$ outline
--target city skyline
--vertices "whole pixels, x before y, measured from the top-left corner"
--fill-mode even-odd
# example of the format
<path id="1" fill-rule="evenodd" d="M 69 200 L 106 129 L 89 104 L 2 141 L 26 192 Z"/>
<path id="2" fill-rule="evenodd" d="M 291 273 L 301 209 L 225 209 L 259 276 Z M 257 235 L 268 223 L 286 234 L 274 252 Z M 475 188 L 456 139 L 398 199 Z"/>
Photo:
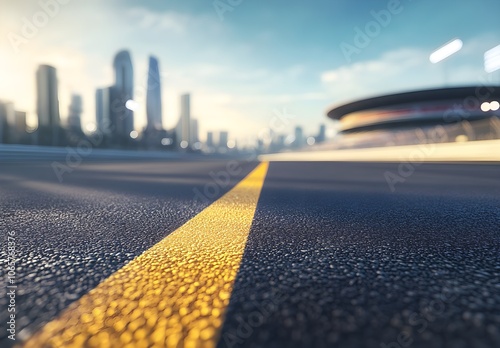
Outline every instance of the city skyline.
<path id="1" fill-rule="evenodd" d="M 39 143 L 45 145 L 59 145 L 59 129 L 61 125 L 58 86 L 57 69 L 52 66 L 46 65 L 40 65 L 36 73 L 37 93 L 37 105 L 38 129 L 45 135 L 38 139 Z"/>
<path id="2" fill-rule="evenodd" d="M 146 104 L 145 105 L 147 122 L 143 130 L 134 125 L 134 113 L 142 106 L 134 100 L 134 67 L 129 50 L 121 50 L 113 56 L 114 85 L 95 89 L 95 112 L 93 121 L 82 126 L 83 99 L 80 94 L 72 93 L 67 113 L 61 112 L 61 106 L 59 102 L 60 92 L 58 86 L 57 68 L 46 64 L 38 65 L 36 76 L 37 86 L 37 107 L 36 112 L 37 124 L 34 128 L 26 120 L 26 111 L 15 110 L 15 104 L 11 101 L 0 100 L 2 106 L 8 105 L 12 112 L 6 111 L 11 120 L 5 120 L 7 131 L 14 123 L 17 131 L 21 130 L 21 119 L 24 127 L 21 133 L 30 133 L 35 132 L 36 138 L 29 140 L 42 145 L 51 145 L 58 146 L 58 135 L 51 143 L 40 141 L 37 130 L 41 127 L 59 127 L 59 129 L 86 131 L 89 136 L 96 132 L 115 139 L 121 138 L 121 144 L 114 143 L 118 146 L 123 146 L 131 139 L 135 139 L 140 135 L 151 137 L 154 132 L 169 130 L 163 127 L 162 107 L 163 101 L 159 61 L 155 56 L 149 56 L 147 79 Z M 185 141 L 191 150 L 201 150 L 204 143 L 207 149 L 236 149 L 239 141 L 226 130 L 209 130 L 204 141 L 200 136 L 198 120 L 191 117 L 191 93 L 185 93 L 180 96 L 181 111 L 175 127 L 171 129 L 178 139 L 176 146 L 182 149 L 181 142 Z M 269 146 L 263 146 L 269 150 L 272 143 L 279 149 L 288 147 L 284 143 L 279 145 L 279 139 L 290 139 L 290 135 L 276 133 L 271 127 L 263 130 Z M 255 142 L 249 141 L 242 146 L 259 149 L 262 145 L 259 135 L 255 135 Z M 211 139 L 215 133 L 219 135 L 219 144 L 215 147 Z M 166 138 L 158 142 L 165 146 L 172 139 Z M 320 128 L 326 128 L 325 124 L 320 124 Z M 326 138 L 319 136 L 322 142 Z M 295 127 L 302 129 L 303 125 Z M 296 140 L 291 140 L 289 146 Z M 275 136 L 272 140 L 268 136 Z"/>
<path id="3" fill-rule="evenodd" d="M 148 71 L 147 108 L 148 123 L 142 130 L 136 131 L 134 127 L 134 113 L 140 106 L 134 101 L 133 80 L 133 65 L 130 52 L 123 49 L 114 55 L 113 66 L 115 75 L 114 84 L 108 87 L 96 89 L 95 96 L 96 107 L 94 128 L 89 130 L 86 137 L 83 131 L 81 119 L 83 100 L 80 94 L 72 94 L 66 118 L 61 121 L 61 111 L 59 102 L 58 73 L 55 67 L 48 65 L 40 65 L 35 76 L 37 87 L 37 112 L 38 124 L 37 128 L 29 128 L 26 119 L 26 112 L 17 111 L 13 102 L 0 100 L 0 143 L 60 146 L 71 146 L 88 137 L 99 138 L 98 145 L 105 148 L 140 149 L 148 150 L 157 149 L 200 151 L 210 153 L 237 150 L 238 140 L 226 130 L 220 128 L 216 133 L 218 137 L 218 145 L 213 142 L 214 130 L 207 132 L 206 141 L 201 140 L 198 120 L 191 116 L 191 94 L 187 93 L 180 96 L 181 112 L 177 125 L 174 129 L 164 129 L 162 125 L 161 112 L 162 107 L 161 80 L 159 73 L 159 60 L 150 55 Z M 299 148 L 305 144 L 312 145 L 325 141 L 325 125 L 321 124 L 318 135 L 305 137 L 302 126 L 295 127 L 295 135 L 287 135 L 281 129 L 280 133 L 270 128 L 261 133 L 254 144 L 245 144 L 242 148 L 254 148 L 260 152 L 279 151 L 288 147 Z M 287 116 L 277 114 L 276 118 Z M 297 129 L 301 130 L 298 137 Z"/>
<path id="4" fill-rule="evenodd" d="M 163 117 L 162 108 L 161 81 L 159 63 L 158 59 L 154 56 L 150 56 L 149 59 L 148 78 L 147 87 L 147 128 L 159 130 L 163 129 L 163 124 L 162 115 Z"/>
<path id="5" fill-rule="evenodd" d="M 127 49 L 133 54 L 135 99 L 140 106 L 135 115 L 135 129 L 140 130 L 147 124 L 146 109 L 148 58 L 152 54 L 162 62 L 160 73 L 166 87 L 162 91 L 164 128 L 174 127 L 180 114 L 179 95 L 189 92 L 196 96 L 193 111 L 200 123 L 200 135 L 210 130 L 226 128 L 243 143 L 268 126 L 276 110 L 286 109 L 297 117 L 286 129 L 291 132 L 296 125 L 303 124 L 307 133 L 313 133 L 318 123 L 325 122 L 331 129 L 332 123 L 325 119 L 325 111 L 331 104 L 386 92 L 444 85 L 446 65 L 449 85 L 481 83 L 482 79 L 497 78 L 498 74 L 486 75 L 483 68 L 483 52 L 499 44 L 499 30 L 492 30 L 490 24 L 499 3 L 491 0 L 483 1 L 480 7 L 470 4 L 455 7 L 451 1 L 436 3 L 427 0 L 418 2 L 402 1 L 388 20 L 383 14 L 389 9 L 387 0 L 353 5 L 346 1 L 330 2 L 318 1 L 313 5 L 289 6 L 281 1 L 271 4 L 245 2 L 220 15 L 210 2 L 183 3 L 144 1 L 139 5 L 133 1 L 71 2 L 59 6 L 58 10 L 42 28 L 32 23 L 34 15 L 44 10 L 37 1 L 30 0 L 22 3 L 6 3 L 1 14 L 0 68 L 5 79 L 0 82 L 0 98 L 14 102 L 19 109 L 27 111 L 28 123 L 32 124 L 36 114 L 34 102 L 35 87 L 31 77 L 41 63 L 58 68 L 61 110 L 68 110 L 72 94 L 83 95 L 82 126 L 92 125 L 96 108 L 95 89 L 113 84 L 113 71 L 109 60 L 118 50 Z M 444 65 L 431 65 L 427 57 L 434 49 L 457 36 L 464 41 L 464 49 Z M 444 24 L 433 19 L 423 28 L 421 18 L 431 11 L 449 12 Z M 365 28 L 371 23 L 379 24 L 375 35 L 367 36 Z M 23 37 L 23 28 L 33 29 L 30 38 Z M 463 25 L 457 25 L 465 15 L 469 20 Z M 255 20 L 262 24 L 254 30 Z M 288 16 L 281 16 L 284 7 Z M 468 16 L 473 10 L 478 15 Z"/>
<path id="6" fill-rule="evenodd" d="M 118 142 L 125 143 L 129 141 L 131 132 L 134 130 L 134 108 L 130 107 L 129 103 L 134 100 L 134 68 L 129 50 L 120 50 L 115 56 L 113 65 L 115 76 L 115 83 L 111 86 L 110 105 L 110 125 L 111 131 Z"/>

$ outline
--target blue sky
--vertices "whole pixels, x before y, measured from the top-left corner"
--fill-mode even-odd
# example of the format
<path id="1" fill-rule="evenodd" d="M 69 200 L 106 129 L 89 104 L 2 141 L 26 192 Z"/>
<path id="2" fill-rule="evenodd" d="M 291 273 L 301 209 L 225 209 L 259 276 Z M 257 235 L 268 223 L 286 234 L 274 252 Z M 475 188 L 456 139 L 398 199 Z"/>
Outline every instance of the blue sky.
<path id="1" fill-rule="evenodd" d="M 485 75 L 482 64 L 483 51 L 500 44 L 500 2 L 492 0 L 470 1 L 393 0 L 389 1 L 269 1 L 243 0 L 220 16 L 211 0 L 170 1 L 136 0 L 61 0 L 55 14 L 30 38 L 17 46 L 12 44 L 12 33 L 22 36 L 23 19 L 31 20 L 43 7 L 38 0 L 18 1 L 0 0 L 0 77 L 0 98 L 14 101 L 19 109 L 25 109 L 35 120 L 34 75 L 37 64 L 46 63 L 57 66 L 60 83 L 61 115 L 66 116 L 71 93 L 83 94 L 85 106 L 83 125 L 94 122 L 94 88 L 112 84 L 111 62 L 115 53 L 124 47 L 131 51 L 136 75 L 136 98 L 140 105 L 144 105 L 144 88 L 148 54 L 159 57 L 164 87 L 164 123 L 173 128 L 179 116 L 179 94 L 190 91 L 193 96 L 193 116 L 199 119 L 202 139 L 207 130 L 227 130 L 241 142 L 248 142 L 263 129 L 269 128 L 277 112 L 295 116 L 278 131 L 289 131 L 296 125 L 303 125 L 309 134 L 315 133 L 321 121 L 332 127 L 324 113 L 330 105 L 363 97 L 396 91 L 447 85 L 476 84 L 484 80 L 500 81 L 500 75 Z M 369 43 L 346 58 L 342 48 L 347 44 L 355 47 L 355 35 L 375 19 L 373 13 L 386 13 L 392 8 L 396 9 L 369 39 Z M 463 50 L 443 63 L 433 66 L 427 56 L 436 48 L 457 37 L 464 42 Z M 141 129 L 145 123 L 144 107 L 136 113 L 136 128 Z M 238 3 L 237 1 L 220 0 L 219 4 Z M 59 0 L 41 0 L 45 3 Z"/>

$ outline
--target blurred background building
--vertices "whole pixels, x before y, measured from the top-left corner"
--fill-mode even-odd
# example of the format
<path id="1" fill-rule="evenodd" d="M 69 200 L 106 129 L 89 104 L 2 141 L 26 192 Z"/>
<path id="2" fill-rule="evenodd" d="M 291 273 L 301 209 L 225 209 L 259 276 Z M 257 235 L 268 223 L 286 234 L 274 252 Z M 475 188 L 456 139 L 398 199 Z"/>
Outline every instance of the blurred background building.
<path id="1" fill-rule="evenodd" d="M 134 130 L 134 115 L 133 110 L 135 106 L 133 99 L 134 97 L 134 71 L 131 59 L 130 53 L 124 50 L 119 52 L 115 57 L 113 65 L 115 74 L 115 82 L 110 91 L 110 115 L 111 125 L 112 143 L 122 147 L 129 147 L 131 140 L 131 135 Z"/>
<path id="2" fill-rule="evenodd" d="M 147 108 L 147 130 L 163 130 L 162 115 L 162 102 L 161 85 L 159 65 L 158 59 L 152 56 L 149 59 L 149 64 L 147 86 L 147 102 L 146 100 Z"/>
<path id="3" fill-rule="evenodd" d="M 111 108 L 110 104 L 111 98 L 111 87 L 104 88 L 100 88 L 96 90 L 96 125 L 97 131 L 106 136 L 109 136 L 111 132 Z"/>
<path id="4" fill-rule="evenodd" d="M 190 147 L 191 135 L 191 98 L 190 94 L 183 94 L 181 97 L 181 109 L 180 118 L 178 124 L 176 128 L 177 140 L 177 144 L 182 150 L 186 150 Z"/>
<path id="5" fill-rule="evenodd" d="M 59 108 L 58 85 L 56 68 L 48 65 L 40 65 L 36 74 L 37 98 L 38 132 L 38 144 L 43 145 L 58 146 L 61 142 L 61 128 Z"/>

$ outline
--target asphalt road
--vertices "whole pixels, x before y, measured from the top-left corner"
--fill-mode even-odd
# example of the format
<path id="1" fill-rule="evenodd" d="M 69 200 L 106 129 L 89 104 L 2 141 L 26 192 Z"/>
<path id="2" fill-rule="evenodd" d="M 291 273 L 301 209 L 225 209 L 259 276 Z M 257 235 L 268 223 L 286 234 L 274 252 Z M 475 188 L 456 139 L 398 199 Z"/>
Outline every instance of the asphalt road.
<path id="1" fill-rule="evenodd" d="M 184 161 L 177 159 L 126 159 L 112 162 L 85 160 L 59 177 L 52 164 L 56 156 L 46 161 L 0 161 L 0 230 L 4 241 L 14 231 L 16 253 L 16 343 L 26 342 L 49 323 L 92 295 L 91 290 L 123 269 L 133 274 L 138 256 L 149 250 L 162 254 L 163 250 L 153 248 L 157 243 L 177 238 L 172 233 L 196 217 L 203 223 L 200 213 L 234 187 L 259 166 L 263 185 L 249 188 L 257 196 L 255 212 L 244 212 L 252 224 L 245 237 L 238 264 L 215 265 L 214 278 L 223 267 L 234 269 L 235 278 L 227 288 L 228 294 L 210 302 L 214 307 L 208 310 L 207 319 L 214 317 L 215 341 L 204 341 L 204 330 L 196 334 L 202 346 L 244 347 L 500 347 L 500 164 L 423 164 L 407 172 L 398 163 L 290 162 L 269 163 L 268 170 L 251 161 Z M 151 326 L 151 333 L 128 323 L 130 347 L 156 335 L 155 327 L 173 316 L 172 310 L 161 308 L 166 318 L 143 319 L 144 328 Z M 7 296 L 0 297 L 0 347 L 13 345 L 5 324 L 9 319 Z M 1 279 L 7 279 L 7 243 L 2 242 Z M 182 254 L 192 243 L 195 256 L 185 256 L 189 264 L 196 263 L 197 240 L 191 239 L 183 244 Z M 181 319 L 196 312 L 188 307 L 179 309 L 181 325 L 189 325 Z M 156 267 L 138 265 L 139 272 L 157 272 Z M 201 277 L 199 288 L 209 292 L 203 283 L 212 284 L 209 277 Z M 61 333 L 62 342 L 69 343 L 76 334 Z M 235 199 L 246 194 L 247 186 L 241 185 Z M 138 306 L 132 313 L 139 321 L 143 314 Z M 236 201 L 221 218 L 240 207 Z M 116 296 L 112 281 L 107 289 L 110 297 Z M 105 342 L 96 340 L 82 342 L 82 346 Z M 226 202 L 213 209 L 214 213 L 230 204 Z M 43 346 L 44 342 L 31 340 L 31 346 Z M 86 320 L 76 318 L 75 330 Z M 139 293 L 131 297 L 140 302 L 143 295 Z M 178 275 L 178 269 L 170 266 L 168 271 Z M 168 337 L 160 337 L 163 343 L 168 344 Z M 93 320 L 102 313 L 92 313 Z M 175 232 L 182 237 L 184 230 Z"/>

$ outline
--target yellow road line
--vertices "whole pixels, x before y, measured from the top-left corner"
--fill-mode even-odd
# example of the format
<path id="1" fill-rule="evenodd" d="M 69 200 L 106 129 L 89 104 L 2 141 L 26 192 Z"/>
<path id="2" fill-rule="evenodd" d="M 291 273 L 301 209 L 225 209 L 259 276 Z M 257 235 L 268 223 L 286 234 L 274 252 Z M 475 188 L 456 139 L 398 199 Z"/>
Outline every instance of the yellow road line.
<path id="1" fill-rule="evenodd" d="M 229 192 L 160 242 L 126 265 L 65 310 L 58 318 L 47 324 L 26 343 L 26 347 L 215 347 L 236 276 L 241 262 L 245 246 L 268 167 L 268 163 L 261 163 L 258 167 Z"/>

